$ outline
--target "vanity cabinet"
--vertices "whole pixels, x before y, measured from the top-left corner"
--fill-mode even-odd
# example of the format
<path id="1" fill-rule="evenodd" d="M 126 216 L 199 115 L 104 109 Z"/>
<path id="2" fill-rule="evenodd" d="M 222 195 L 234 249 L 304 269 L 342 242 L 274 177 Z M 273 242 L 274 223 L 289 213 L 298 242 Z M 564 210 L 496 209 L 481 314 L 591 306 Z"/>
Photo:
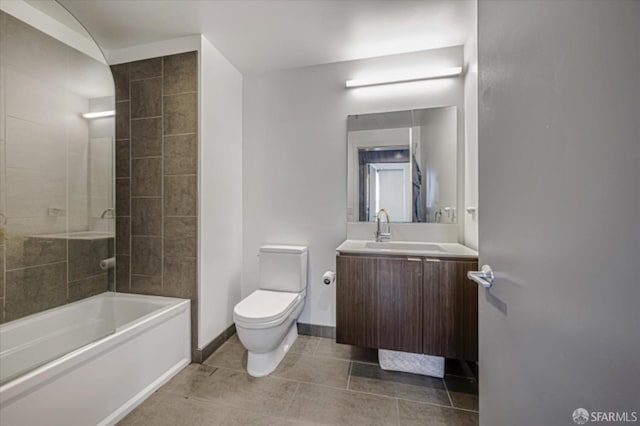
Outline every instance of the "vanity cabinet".
<path id="1" fill-rule="evenodd" d="M 337 255 L 337 289 L 336 342 L 359 346 L 418 353 L 477 361 L 477 287 L 466 279 L 467 271 L 477 269 L 477 260 L 395 256 Z"/>

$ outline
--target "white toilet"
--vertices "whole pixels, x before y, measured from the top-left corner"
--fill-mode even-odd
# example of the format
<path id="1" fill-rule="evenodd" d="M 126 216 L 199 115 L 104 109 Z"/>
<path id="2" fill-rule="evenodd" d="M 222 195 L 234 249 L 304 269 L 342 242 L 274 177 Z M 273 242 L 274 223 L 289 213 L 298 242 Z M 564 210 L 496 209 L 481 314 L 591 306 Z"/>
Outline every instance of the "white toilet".
<path id="1" fill-rule="evenodd" d="M 296 321 L 303 308 L 306 294 L 307 280 L 307 265 L 308 251 L 306 246 L 276 245 L 267 245 L 260 248 L 258 289 L 240 302 L 234 308 L 234 320 L 238 336 L 241 342 L 248 350 L 247 370 L 250 375 L 256 377 L 265 376 L 273 372 L 295 341 L 298 335 Z"/>

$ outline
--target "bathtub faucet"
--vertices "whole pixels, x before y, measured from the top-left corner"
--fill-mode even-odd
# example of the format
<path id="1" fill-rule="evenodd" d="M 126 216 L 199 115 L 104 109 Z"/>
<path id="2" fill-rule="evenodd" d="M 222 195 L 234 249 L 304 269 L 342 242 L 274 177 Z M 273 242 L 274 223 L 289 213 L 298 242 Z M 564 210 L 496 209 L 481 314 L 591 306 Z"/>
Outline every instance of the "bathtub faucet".
<path id="1" fill-rule="evenodd" d="M 389 240 L 391 239 L 390 216 L 387 210 L 381 207 L 377 214 L 377 229 L 375 233 L 375 238 L 376 242 L 380 242 L 384 240 Z M 385 233 L 381 232 L 381 215 L 384 214 L 386 218 L 387 224 L 387 232 Z"/>

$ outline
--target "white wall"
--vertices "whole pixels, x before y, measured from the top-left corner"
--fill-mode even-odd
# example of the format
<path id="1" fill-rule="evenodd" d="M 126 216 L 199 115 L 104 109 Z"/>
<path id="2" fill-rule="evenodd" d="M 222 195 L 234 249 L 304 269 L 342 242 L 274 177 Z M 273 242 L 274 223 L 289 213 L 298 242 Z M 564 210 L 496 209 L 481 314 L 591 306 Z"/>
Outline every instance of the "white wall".
<path id="1" fill-rule="evenodd" d="M 335 248 L 346 238 L 347 158 L 346 127 L 348 114 L 366 113 L 454 105 L 458 107 L 459 133 L 463 131 L 463 78 L 453 78 L 346 90 L 344 86 L 346 80 L 391 70 L 418 66 L 462 66 L 463 52 L 461 46 L 413 53 L 338 63 L 245 76 L 243 104 L 243 250 L 242 289 L 245 296 L 256 289 L 258 274 L 258 247 L 266 243 L 288 243 L 309 245 L 309 283 L 306 305 L 299 322 L 326 325 L 335 325 L 335 287 L 322 285 L 321 276 L 326 269 L 335 269 Z"/>
<path id="2" fill-rule="evenodd" d="M 199 204 L 198 301 L 198 347 L 203 348 L 233 323 L 233 308 L 241 298 L 242 236 L 242 190 L 243 186 L 242 163 L 242 75 L 215 48 L 206 38 L 201 37 L 199 72 Z"/>
<path id="3" fill-rule="evenodd" d="M 473 214 L 466 212 L 467 207 L 478 207 L 478 86 L 477 32 L 477 2 L 473 2 L 475 18 L 471 20 L 474 27 L 471 32 L 471 36 L 464 48 L 465 78 L 464 87 L 465 131 L 465 150 L 464 205 L 460 206 L 459 219 L 463 225 L 464 233 L 462 241 L 466 246 L 478 250 L 478 217 L 479 211 Z"/>

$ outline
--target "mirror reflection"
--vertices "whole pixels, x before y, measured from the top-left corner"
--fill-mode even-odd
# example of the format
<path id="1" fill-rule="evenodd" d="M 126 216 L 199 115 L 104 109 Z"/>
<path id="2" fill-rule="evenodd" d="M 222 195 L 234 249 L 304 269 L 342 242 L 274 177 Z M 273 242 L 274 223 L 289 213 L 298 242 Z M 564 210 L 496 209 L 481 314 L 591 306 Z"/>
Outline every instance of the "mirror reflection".
<path id="1" fill-rule="evenodd" d="M 383 208 L 388 211 L 392 222 L 435 223 L 457 223 L 457 110 L 454 106 L 434 108 L 355 115 L 348 116 L 348 221 L 375 222 L 377 214 Z"/>

